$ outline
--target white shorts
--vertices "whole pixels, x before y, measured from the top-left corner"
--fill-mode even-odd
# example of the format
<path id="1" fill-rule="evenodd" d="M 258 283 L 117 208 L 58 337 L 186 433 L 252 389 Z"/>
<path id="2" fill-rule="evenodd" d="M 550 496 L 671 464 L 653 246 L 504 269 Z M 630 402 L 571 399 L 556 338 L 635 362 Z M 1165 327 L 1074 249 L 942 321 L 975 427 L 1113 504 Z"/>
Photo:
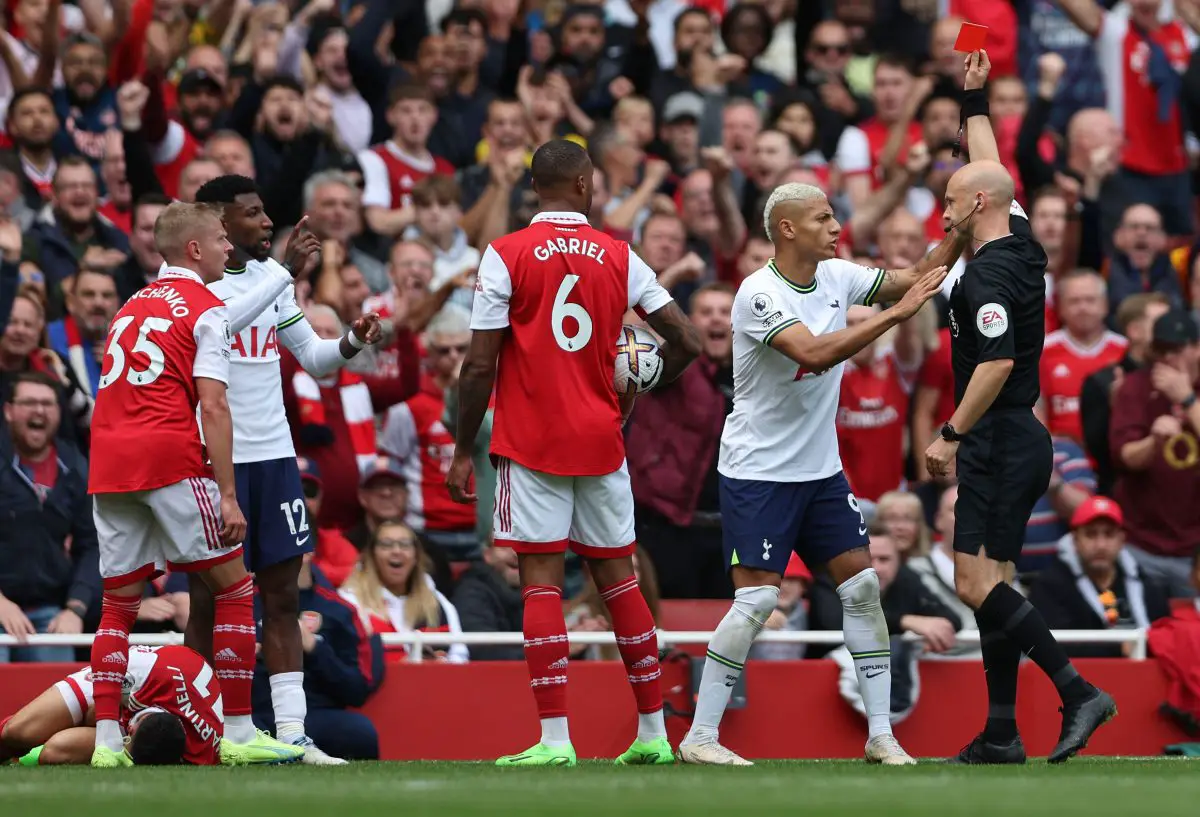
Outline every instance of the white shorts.
<path id="1" fill-rule="evenodd" d="M 87 713 L 94 701 L 93 692 L 92 673 L 90 667 L 84 667 L 55 684 L 54 688 L 59 692 L 70 712 L 75 726 L 84 725 Z"/>
<path id="2" fill-rule="evenodd" d="M 496 495 L 493 519 L 494 541 L 499 545 L 511 547 L 519 553 L 560 553 L 570 549 L 586 558 L 615 558 L 631 555 L 636 547 L 634 527 L 634 506 L 627 466 L 623 461 L 619 470 L 601 476 L 560 476 L 532 470 L 501 456 L 498 461 Z"/>
<path id="3" fill-rule="evenodd" d="M 94 517 L 99 543 L 100 570 L 105 589 L 118 588 L 139 580 L 148 580 L 162 574 L 167 567 L 176 572 L 199 571 L 240 556 L 241 546 L 223 547 L 220 538 L 219 492 L 215 481 L 205 478 L 189 478 L 174 484 L 151 490 L 120 493 L 98 494 L 94 496 Z"/>

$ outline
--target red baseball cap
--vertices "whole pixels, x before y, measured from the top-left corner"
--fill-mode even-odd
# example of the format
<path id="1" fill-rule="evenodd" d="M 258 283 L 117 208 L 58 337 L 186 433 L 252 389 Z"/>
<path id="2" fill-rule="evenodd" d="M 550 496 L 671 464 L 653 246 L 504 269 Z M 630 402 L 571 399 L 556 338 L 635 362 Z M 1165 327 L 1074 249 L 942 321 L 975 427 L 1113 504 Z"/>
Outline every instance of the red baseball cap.
<path id="1" fill-rule="evenodd" d="M 785 578 L 800 579 L 811 581 L 813 577 L 811 573 L 797 554 L 793 552 L 790 557 L 784 576 Z"/>
<path id="2" fill-rule="evenodd" d="M 1123 529 L 1123 514 L 1119 505 L 1114 501 L 1108 498 L 1100 496 L 1094 496 L 1089 498 L 1077 507 L 1071 519 L 1070 528 L 1075 529 L 1100 519 L 1106 519 Z"/>

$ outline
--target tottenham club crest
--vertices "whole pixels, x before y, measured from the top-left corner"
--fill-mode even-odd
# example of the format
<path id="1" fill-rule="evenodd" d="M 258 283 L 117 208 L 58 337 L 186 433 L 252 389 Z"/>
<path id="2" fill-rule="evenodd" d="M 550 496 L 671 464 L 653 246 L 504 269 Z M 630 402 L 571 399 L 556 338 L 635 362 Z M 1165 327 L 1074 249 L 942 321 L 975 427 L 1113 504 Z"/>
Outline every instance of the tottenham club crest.
<path id="1" fill-rule="evenodd" d="M 751 303 L 751 310 L 754 315 L 759 318 L 763 318 L 771 311 L 773 304 L 771 297 L 763 292 L 752 296 Z"/>

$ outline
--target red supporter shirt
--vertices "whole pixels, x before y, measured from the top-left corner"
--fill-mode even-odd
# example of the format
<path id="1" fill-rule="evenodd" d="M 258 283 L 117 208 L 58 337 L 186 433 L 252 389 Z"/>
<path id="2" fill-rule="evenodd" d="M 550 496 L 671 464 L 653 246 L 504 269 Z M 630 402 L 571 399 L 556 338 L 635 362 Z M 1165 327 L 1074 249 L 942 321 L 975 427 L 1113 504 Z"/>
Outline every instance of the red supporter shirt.
<path id="1" fill-rule="evenodd" d="M 839 450 L 845 471 L 857 495 L 874 501 L 888 491 L 898 489 L 903 481 L 903 443 L 909 399 L 893 356 L 889 355 L 876 361 L 869 367 L 846 366 L 843 375 L 836 422 Z"/>
<path id="2" fill-rule="evenodd" d="M 421 392 L 388 411 L 380 441 L 380 449 L 404 464 L 408 485 L 408 524 L 416 530 L 451 531 L 472 531 L 476 523 L 475 507 L 452 501 L 445 480 L 454 454 L 455 442 L 451 433 L 442 422 L 445 406 L 443 391 L 429 378 L 424 379 Z"/>
<path id="3" fill-rule="evenodd" d="M 219 765 L 219 746 L 223 733 L 223 711 L 220 685 L 212 669 L 199 654 L 184 646 L 167 646 L 152 648 L 132 646 L 130 650 L 129 673 L 132 686 L 128 693 L 127 708 L 133 714 L 150 707 L 158 707 L 180 718 L 184 724 L 185 734 L 184 762 L 194 765 Z"/>
<path id="4" fill-rule="evenodd" d="M 136 293 L 116 315 L 111 325 L 92 420 L 89 490 L 93 494 L 148 490 L 176 483 L 188 478 L 211 476 L 196 417 L 198 398 L 195 378 L 209 378 L 228 384 L 230 331 L 223 302 L 208 290 L 196 272 L 171 266 L 160 273 L 158 280 Z"/>
<path id="5" fill-rule="evenodd" d="M 1150 47 L 1142 34 L 1134 30 L 1127 10 L 1122 12 L 1105 12 L 1096 43 L 1098 63 L 1104 78 L 1108 109 L 1125 133 L 1120 165 L 1130 170 L 1151 175 L 1164 175 L 1184 172 L 1189 165 L 1184 143 L 1181 106 L 1178 98 L 1171 103 L 1166 120 L 1160 120 L 1158 94 L 1149 79 Z M 1149 33 L 1149 38 L 1163 49 L 1173 68 L 1181 73 L 1187 69 L 1191 53 L 1198 43 L 1197 36 L 1178 21 L 1172 21 Z"/>
<path id="6" fill-rule="evenodd" d="M 201 146 L 193 136 L 178 122 L 172 121 L 167 124 L 167 131 L 163 141 L 153 147 L 152 159 L 155 166 L 155 171 L 165 195 L 173 199 L 178 197 L 180 178 L 185 167 L 201 155 Z"/>
<path id="7" fill-rule="evenodd" d="M 873 187 L 878 188 L 884 183 L 879 162 L 881 154 L 887 142 L 891 126 L 888 125 L 873 117 L 859 126 L 867 138 L 869 148 Z M 896 161 L 903 163 L 907 157 L 908 151 L 912 146 L 923 139 L 923 132 L 920 123 L 914 121 L 910 124 L 907 137 L 898 156 Z"/>
<path id="8" fill-rule="evenodd" d="M 1082 445 L 1083 433 L 1080 414 L 1079 400 L 1084 380 L 1098 370 L 1117 363 L 1124 358 L 1128 344 L 1126 338 L 1107 330 L 1096 343 L 1089 347 L 1083 347 L 1071 338 L 1064 328 L 1047 334 L 1040 364 L 1040 381 L 1048 428 L 1053 436 L 1067 437 Z"/>
<path id="9" fill-rule="evenodd" d="M 956 407 L 953 369 L 951 351 L 951 336 L 949 328 L 944 328 L 939 331 L 939 347 L 927 355 L 920 368 L 917 381 L 919 387 L 935 390 L 938 395 L 934 419 L 939 426 L 950 419 Z"/>
<path id="10" fill-rule="evenodd" d="M 360 152 L 357 157 L 363 172 L 365 187 L 362 199 L 363 206 L 376 206 L 394 210 L 401 209 L 411 203 L 411 191 L 416 184 L 429 176 L 438 175 L 454 176 L 455 167 L 445 159 L 426 152 L 424 158 L 406 152 L 392 140 Z"/>
<path id="11" fill-rule="evenodd" d="M 592 228 L 583 214 L 568 212 L 538 213 L 530 226 L 493 242 L 484 253 L 479 267 L 471 330 L 509 330 L 500 351 L 491 453 L 537 471 L 568 476 L 601 475 L 617 471 L 625 460 L 619 404 L 613 385 L 616 343 L 626 311 L 635 306 L 651 314 L 672 300 L 651 269 L 626 244 Z"/>

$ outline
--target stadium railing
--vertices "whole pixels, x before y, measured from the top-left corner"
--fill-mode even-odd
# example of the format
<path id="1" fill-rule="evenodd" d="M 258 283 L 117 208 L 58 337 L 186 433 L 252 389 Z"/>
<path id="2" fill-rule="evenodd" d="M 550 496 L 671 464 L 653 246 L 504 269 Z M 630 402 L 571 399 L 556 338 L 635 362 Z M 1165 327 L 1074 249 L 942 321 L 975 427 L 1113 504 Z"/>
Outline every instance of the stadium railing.
<path id="1" fill-rule="evenodd" d="M 405 646 L 412 663 L 423 662 L 423 647 L 444 647 L 454 644 L 500 646 L 523 645 L 524 635 L 518 632 L 472 633 L 419 632 L 380 634 L 385 646 Z M 1147 631 L 1143 629 L 1115 629 L 1111 630 L 1055 630 L 1052 635 L 1062 644 L 1088 643 L 1131 644 L 1130 659 L 1145 660 Z M 838 631 L 765 632 L 759 634 L 756 642 L 793 643 L 830 645 L 841 645 L 845 641 Z M 9 635 L 0 635 L 0 646 L 63 646 L 86 647 L 91 645 L 93 636 L 89 634 L 70 635 L 37 634 L 20 641 Z M 707 644 L 713 636 L 713 631 L 673 631 L 659 630 L 659 646 L 668 647 L 684 644 Z M 183 643 L 183 633 L 164 633 L 160 634 L 133 634 L 129 643 L 145 646 L 158 646 Z M 568 633 L 572 645 L 613 645 L 615 641 L 612 633 L 594 632 Z M 958 642 L 965 644 L 979 644 L 979 631 L 969 630 L 958 633 Z M 919 641 L 919 636 L 908 634 L 906 640 Z"/>

